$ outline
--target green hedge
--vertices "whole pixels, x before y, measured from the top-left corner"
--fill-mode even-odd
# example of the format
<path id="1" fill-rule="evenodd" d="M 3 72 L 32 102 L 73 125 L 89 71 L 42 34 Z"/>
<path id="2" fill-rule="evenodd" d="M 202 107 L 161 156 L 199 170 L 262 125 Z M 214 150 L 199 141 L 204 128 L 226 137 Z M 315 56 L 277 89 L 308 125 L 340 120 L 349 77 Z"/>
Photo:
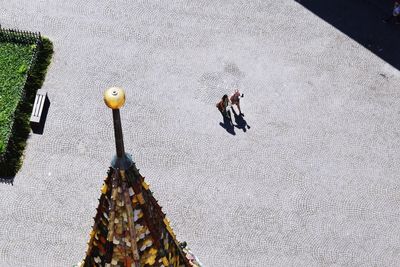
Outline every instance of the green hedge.
<path id="1" fill-rule="evenodd" d="M 8 43 L 0 43 L 0 123 L 0 154 L 4 153 L 7 147 L 8 141 L 11 134 L 15 113 L 18 105 L 24 95 L 24 86 L 26 81 L 29 65 L 36 51 L 36 45 L 24 45 Z"/>
<path id="2" fill-rule="evenodd" d="M 40 43 L 36 44 L 24 44 L 20 42 L 11 43 L 7 42 L 0 42 L 0 142 L 0 177 L 14 176 L 22 164 L 21 157 L 30 131 L 29 120 L 36 92 L 42 86 L 48 66 L 50 62 L 53 51 L 53 45 L 49 39 L 40 37 Z"/>

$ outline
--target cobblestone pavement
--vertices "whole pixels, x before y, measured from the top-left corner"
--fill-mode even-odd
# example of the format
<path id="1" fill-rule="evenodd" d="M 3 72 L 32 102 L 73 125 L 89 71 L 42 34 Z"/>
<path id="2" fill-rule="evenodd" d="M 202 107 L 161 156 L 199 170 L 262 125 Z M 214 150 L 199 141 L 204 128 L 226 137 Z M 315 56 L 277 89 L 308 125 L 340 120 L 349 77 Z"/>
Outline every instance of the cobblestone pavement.
<path id="1" fill-rule="evenodd" d="M 56 1 L 0 0 L 0 22 L 3 27 L 39 31 L 54 41 L 55 53 L 44 86 L 48 90 L 51 103 L 44 135 L 30 135 L 22 169 L 15 178 L 14 185 L 0 184 L 0 266 L 71 266 L 83 258 L 102 182 L 114 152 L 112 115 L 102 101 L 102 92 L 111 85 L 123 86 L 127 92 L 127 104 L 121 111 L 126 150 L 132 153 L 137 164 L 172 223 L 178 238 L 186 241 L 205 266 L 400 266 L 400 182 L 399 178 L 400 146 L 399 72 L 366 49 L 294 1 L 118 1 Z M 243 91 L 242 109 L 250 129 L 246 131 L 236 128 L 234 136 L 220 126 L 221 117 L 214 105 L 219 98 L 237 86 Z"/>

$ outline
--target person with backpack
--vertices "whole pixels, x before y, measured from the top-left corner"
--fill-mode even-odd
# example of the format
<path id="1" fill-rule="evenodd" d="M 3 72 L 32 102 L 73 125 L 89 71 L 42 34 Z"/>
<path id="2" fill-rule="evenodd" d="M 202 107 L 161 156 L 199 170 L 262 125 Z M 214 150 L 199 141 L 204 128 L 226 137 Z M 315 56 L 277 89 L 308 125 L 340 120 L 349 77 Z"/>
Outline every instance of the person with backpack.
<path id="1" fill-rule="evenodd" d="M 225 94 L 222 98 L 216 105 L 216 106 L 221 113 L 224 118 L 229 118 L 227 119 L 231 120 L 230 112 L 227 109 L 229 105 L 229 99 L 227 95 Z"/>

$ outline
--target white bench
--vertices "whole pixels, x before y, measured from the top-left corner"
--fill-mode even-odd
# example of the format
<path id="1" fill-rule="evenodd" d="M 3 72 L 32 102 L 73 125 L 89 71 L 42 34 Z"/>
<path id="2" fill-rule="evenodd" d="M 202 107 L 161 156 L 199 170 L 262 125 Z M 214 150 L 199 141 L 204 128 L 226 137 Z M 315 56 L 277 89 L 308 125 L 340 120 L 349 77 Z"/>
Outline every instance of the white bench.
<path id="1" fill-rule="evenodd" d="M 45 111 L 48 106 L 49 102 L 46 91 L 40 88 L 37 92 L 34 102 L 32 113 L 30 119 L 30 123 L 32 130 L 39 128 L 43 126 L 45 114 L 46 113 Z"/>

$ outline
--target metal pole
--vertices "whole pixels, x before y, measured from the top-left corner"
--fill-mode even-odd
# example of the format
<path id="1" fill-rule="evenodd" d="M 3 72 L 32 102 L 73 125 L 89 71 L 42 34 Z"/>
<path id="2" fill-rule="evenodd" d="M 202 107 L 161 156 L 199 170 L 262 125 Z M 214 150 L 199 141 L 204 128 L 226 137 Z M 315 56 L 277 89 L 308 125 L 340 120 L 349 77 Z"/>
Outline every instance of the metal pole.
<path id="1" fill-rule="evenodd" d="M 125 154 L 122 129 L 120 114 L 120 110 L 118 109 L 113 109 L 113 116 L 114 130 L 116 146 L 117 157 L 120 158 L 122 158 Z"/>

